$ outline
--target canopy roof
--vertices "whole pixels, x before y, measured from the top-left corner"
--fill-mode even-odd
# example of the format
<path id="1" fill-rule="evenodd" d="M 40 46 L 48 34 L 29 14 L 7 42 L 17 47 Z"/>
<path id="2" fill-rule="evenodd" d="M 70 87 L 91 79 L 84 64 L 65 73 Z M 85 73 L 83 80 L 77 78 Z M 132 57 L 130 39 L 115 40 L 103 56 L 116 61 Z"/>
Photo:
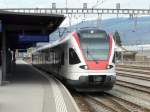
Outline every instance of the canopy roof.
<path id="1" fill-rule="evenodd" d="M 12 49 L 25 49 L 34 45 L 36 44 L 34 43 L 23 43 L 18 41 L 19 39 L 18 35 L 25 35 L 23 34 L 30 35 L 48 35 L 58 28 L 59 25 L 61 24 L 65 17 L 64 16 L 64 15 L 47 14 L 31 13 L 22 13 L 14 12 L 2 11 L 1 9 L 0 14 L 0 19 L 2 22 L 2 30 L 5 31 L 6 38 L 7 42 L 7 47 L 11 48 Z"/>

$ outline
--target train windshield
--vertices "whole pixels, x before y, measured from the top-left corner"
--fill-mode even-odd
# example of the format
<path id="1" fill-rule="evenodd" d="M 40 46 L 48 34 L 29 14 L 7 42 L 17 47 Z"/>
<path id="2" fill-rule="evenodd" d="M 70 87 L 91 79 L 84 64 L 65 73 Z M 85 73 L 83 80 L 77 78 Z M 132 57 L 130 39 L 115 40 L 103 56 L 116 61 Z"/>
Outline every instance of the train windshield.
<path id="1" fill-rule="evenodd" d="M 80 40 L 81 47 L 83 51 L 84 56 L 88 59 L 86 60 L 90 60 L 90 61 L 94 60 L 98 61 L 96 60 L 107 60 L 109 55 L 109 38 L 105 31 L 99 30 L 82 30 L 78 32 L 78 33 Z"/>

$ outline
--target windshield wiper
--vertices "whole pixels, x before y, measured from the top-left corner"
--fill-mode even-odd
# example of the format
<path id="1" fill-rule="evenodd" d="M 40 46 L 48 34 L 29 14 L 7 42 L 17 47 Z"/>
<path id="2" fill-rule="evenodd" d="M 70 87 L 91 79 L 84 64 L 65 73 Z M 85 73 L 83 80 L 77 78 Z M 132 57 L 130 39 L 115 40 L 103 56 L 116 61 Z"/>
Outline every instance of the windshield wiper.
<path id="1" fill-rule="evenodd" d="M 93 60 L 94 61 L 95 61 L 97 65 L 99 63 L 91 53 L 88 49 L 88 46 L 87 49 L 86 54 L 87 52 L 87 57 L 90 56 Z"/>

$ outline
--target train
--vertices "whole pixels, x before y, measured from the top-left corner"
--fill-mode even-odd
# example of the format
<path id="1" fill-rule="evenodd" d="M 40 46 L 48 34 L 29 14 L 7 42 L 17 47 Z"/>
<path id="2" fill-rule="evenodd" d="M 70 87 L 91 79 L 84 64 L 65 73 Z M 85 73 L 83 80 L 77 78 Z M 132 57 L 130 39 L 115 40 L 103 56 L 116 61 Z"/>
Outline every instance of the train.
<path id="1" fill-rule="evenodd" d="M 82 28 L 84 29 L 79 29 L 70 33 L 69 33 L 64 37 L 52 43 L 39 48 L 32 53 L 32 62 L 33 66 L 35 66 L 43 70 L 52 74 L 59 79 L 64 83 L 68 85 L 74 89 L 78 91 L 89 92 L 100 92 L 107 91 L 112 89 L 114 85 L 116 80 L 115 63 L 115 55 L 114 51 L 115 43 L 113 39 L 113 35 L 111 33 L 109 34 L 104 30 L 96 28 Z"/>

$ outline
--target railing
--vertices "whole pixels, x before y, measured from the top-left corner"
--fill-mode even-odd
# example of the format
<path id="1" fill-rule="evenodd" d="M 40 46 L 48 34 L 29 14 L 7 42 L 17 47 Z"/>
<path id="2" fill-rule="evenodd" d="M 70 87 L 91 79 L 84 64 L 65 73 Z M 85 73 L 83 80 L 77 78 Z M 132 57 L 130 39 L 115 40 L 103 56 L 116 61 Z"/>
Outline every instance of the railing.
<path id="1" fill-rule="evenodd" d="M 38 13 L 53 14 L 124 14 L 133 15 L 131 16 L 136 15 L 150 15 L 150 9 L 117 9 L 101 8 L 84 8 L 86 9 L 82 8 L 9 8 L 5 9 L 0 9 L 2 11 L 20 12 L 23 13 Z"/>

